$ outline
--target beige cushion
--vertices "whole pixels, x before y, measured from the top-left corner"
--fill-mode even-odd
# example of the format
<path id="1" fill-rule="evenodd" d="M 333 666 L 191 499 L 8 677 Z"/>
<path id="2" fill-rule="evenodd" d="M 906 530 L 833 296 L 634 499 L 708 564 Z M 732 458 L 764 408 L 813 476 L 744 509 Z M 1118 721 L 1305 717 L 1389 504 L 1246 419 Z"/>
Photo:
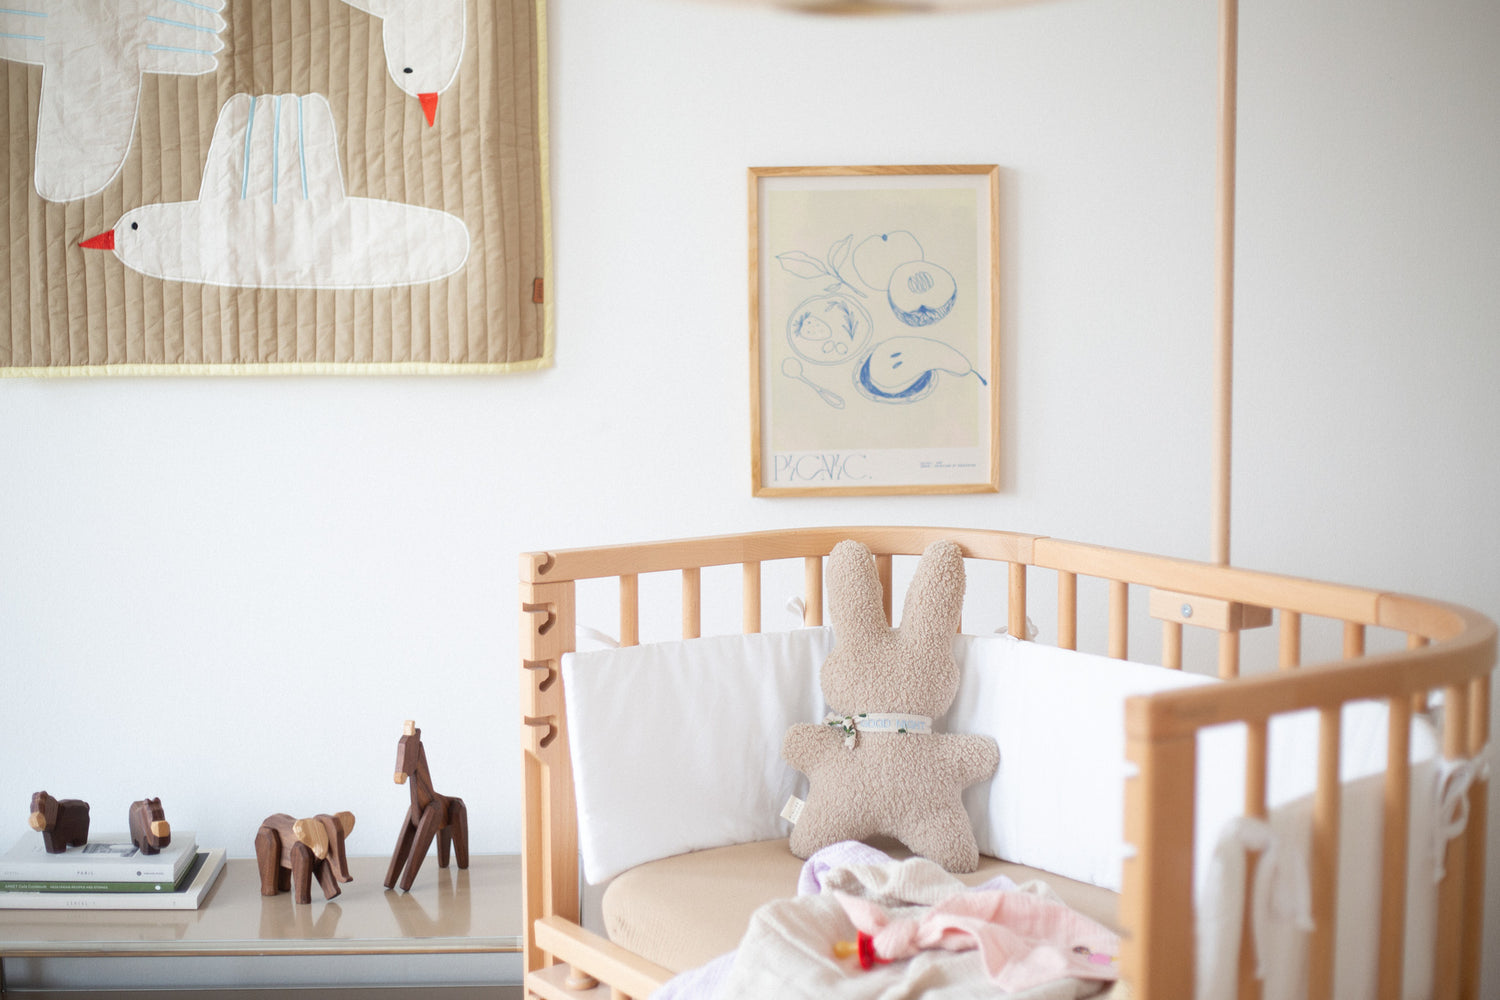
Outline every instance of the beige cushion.
<path id="1" fill-rule="evenodd" d="M 786 839 L 755 842 L 684 854 L 636 866 L 617 877 L 602 896 L 602 911 L 606 932 L 612 941 L 677 973 L 698 966 L 737 947 L 755 909 L 773 899 L 795 895 L 802 860 L 791 854 Z M 1117 893 L 1041 871 L 983 856 L 977 871 L 956 877 L 973 886 L 1003 874 L 1020 884 L 1037 878 L 1046 882 L 1069 906 L 1119 932 Z M 911 855 L 895 842 L 880 842 L 875 845 L 896 859 Z"/>

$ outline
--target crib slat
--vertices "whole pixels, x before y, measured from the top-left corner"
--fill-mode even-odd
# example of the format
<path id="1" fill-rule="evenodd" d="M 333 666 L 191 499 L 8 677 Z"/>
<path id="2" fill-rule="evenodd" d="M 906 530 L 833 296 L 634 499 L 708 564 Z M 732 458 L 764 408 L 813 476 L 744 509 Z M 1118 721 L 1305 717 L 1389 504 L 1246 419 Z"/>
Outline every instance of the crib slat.
<path id="1" fill-rule="evenodd" d="M 1240 634 L 1237 630 L 1219 633 L 1218 644 L 1218 676 L 1222 679 L 1233 679 L 1239 676 L 1240 654 Z"/>
<path id="2" fill-rule="evenodd" d="M 695 566 L 681 570 L 682 584 L 682 635 L 684 639 L 698 638 L 701 634 L 701 570 Z"/>
<path id="3" fill-rule="evenodd" d="M 1074 572 L 1058 571 L 1058 646 L 1065 649 L 1077 650 L 1077 577 Z"/>
<path id="4" fill-rule="evenodd" d="M 1286 670 L 1295 668 L 1301 665 L 1301 651 L 1302 615 L 1297 612 L 1282 610 L 1279 637 L 1279 669 Z"/>
<path id="5" fill-rule="evenodd" d="M 1461 929 L 1465 906 L 1466 865 L 1468 856 L 1467 843 L 1472 831 L 1466 827 L 1465 831 L 1447 842 L 1443 856 L 1444 877 L 1439 884 L 1433 1000 L 1451 1000 L 1459 996 L 1463 945 Z M 1466 757 L 1469 747 L 1467 735 L 1468 723 L 1467 689 L 1450 685 L 1444 689 L 1443 716 L 1443 756 L 1449 763 Z M 1471 800 L 1470 820 L 1473 816 Z"/>
<path id="6" fill-rule="evenodd" d="M 1411 696 L 1411 709 L 1414 714 L 1421 714 L 1427 711 L 1428 705 L 1428 692 L 1418 692 Z M 1425 636 L 1412 632 L 1407 635 L 1406 649 L 1410 650 L 1421 649 L 1430 643 Z"/>
<path id="7" fill-rule="evenodd" d="M 1247 722 L 1246 741 L 1246 773 L 1244 793 L 1244 816 L 1263 820 L 1267 818 L 1268 721 Z M 1255 941 L 1252 921 L 1254 880 L 1260 859 L 1259 852 L 1246 850 L 1244 909 L 1242 915 L 1240 950 L 1238 966 L 1238 1000 L 1260 1000 L 1263 994 L 1262 981 L 1256 975 Z"/>
<path id="8" fill-rule="evenodd" d="M 821 556 L 809 556 L 804 558 L 804 625 L 811 627 L 821 626 L 823 622 L 823 561 Z"/>
<path id="9" fill-rule="evenodd" d="M 1482 955 L 1481 934 L 1485 904 L 1487 828 L 1489 780 L 1486 772 L 1482 770 L 1471 784 L 1468 838 L 1469 850 L 1466 865 L 1468 880 L 1461 964 L 1460 996 L 1465 1000 L 1478 1000 Z M 1490 737 L 1490 709 L 1491 677 L 1487 674 L 1472 681 L 1468 730 L 1470 757 L 1477 756 L 1485 751 Z"/>
<path id="10" fill-rule="evenodd" d="M 887 623 L 894 625 L 893 613 L 892 582 L 892 568 L 893 560 L 889 554 L 875 556 L 878 577 L 882 590 L 882 603 Z"/>
<path id="11" fill-rule="evenodd" d="M 639 577 L 635 573 L 619 576 L 620 632 L 620 642 L 622 646 L 633 646 L 639 644 Z"/>
<path id="12" fill-rule="evenodd" d="M 1027 593 L 1027 569 L 1024 563 L 1012 562 L 1009 566 L 1008 617 L 1008 631 L 1011 636 L 1024 640 L 1029 639 L 1026 621 Z"/>
<path id="13" fill-rule="evenodd" d="M 1179 622 L 1172 621 L 1163 621 L 1162 658 L 1163 666 L 1175 670 L 1180 670 L 1182 666 L 1183 625 Z"/>
<path id="14" fill-rule="evenodd" d="M 1365 654 L 1366 629 L 1364 625 L 1356 622 L 1345 622 L 1344 628 L 1343 655 L 1345 659 L 1360 657 Z"/>
<path id="15" fill-rule="evenodd" d="M 1312 906 L 1313 929 L 1310 940 L 1308 1000 L 1328 1000 L 1332 995 L 1337 919 L 1336 909 L 1339 855 L 1341 785 L 1339 779 L 1340 753 L 1341 706 L 1336 705 L 1319 710 L 1319 749 L 1314 807 L 1311 860 Z"/>
<path id="16" fill-rule="evenodd" d="M 1410 787 L 1409 744 L 1411 714 L 1409 697 L 1398 696 L 1388 700 L 1388 751 L 1384 788 L 1381 902 L 1379 937 L 1378 1000 L 1399 1000 L 1403 990 Z"/>
<path id="17" fill-rule="evenodd" d="M 1110 580 L 1109 585 L 1109 638 L 1108 655 L 1113 658 L 1128 659 L 1128 585 L 1125 581 Z"/>
<path id="18" fill-rule="evenodd" d="M 757 562 L 744 562 L 742 566 L 743 587 L 742 592 L 742 630 L 746 633 L 757 633 L 761 631 L 761 564 Z"/>
<path id="19" fill-rule="evenodd" d="M 1124 863 L 1122 901 L 1131 908 L 1120 915 L 1132 932 L 1123 940 L 1122 975 L 1134 987 L 1134 995 L 1149 998 L 1192 997 L 1195 977 L 1195 959 L 1191 864 L 1183 864 L 1183 859 L 1192 857 L 1196 762 L 1196 738 L 1190 737 L 1154 740 L 1134 729 L 1127 714 L 1127 758 L 1138 770 L 1126 783 L 1126 841 L 1136 850 Z"/>

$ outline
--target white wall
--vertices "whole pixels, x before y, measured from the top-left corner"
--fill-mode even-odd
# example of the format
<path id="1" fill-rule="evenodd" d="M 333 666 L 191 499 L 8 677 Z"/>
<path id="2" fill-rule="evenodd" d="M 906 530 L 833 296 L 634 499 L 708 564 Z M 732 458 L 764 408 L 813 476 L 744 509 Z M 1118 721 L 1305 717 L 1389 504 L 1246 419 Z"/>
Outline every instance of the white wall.
<path id="1" fill-rule="evenodd" d="M 0 381 L 0 659 L 5 695 L 0 711 L 0 840 L 21 835 L 26 796 L 39 788 L 93 802 L 96 828 L 122 825 L 129 800 L 160 794 L 174 823 L 244 857 L 266 813 L 354 810 L 353 853 L 390 851 L 407 798 L 388 778 L 403 717 L 422 725 L 439 789 L 467 799 L 476 851 L 518 850 L 515 563 L 520 550 L 811 523 L 925 522 L 1011 528 L 1196 558 L 1209 556 L 1216 4 L 1203 0 L 1058 0 L 982 15 L 823 20 L 675 0 L 551 0 L 552 163 L 556 261 L 557 368 L 543 373 L 491 378 L 112 379 Z M 1235 561 L 1244 565 L 1417 592 L 1500 613 L 1500 393 L 1500 205 L 1494 171 L 1500 160 L 1500 9 L 1485 0 L 1378 0 L 1358 6 L 1250 0 L 1243 14 Z M 755 164 L 998 162 L 1003 167 L 1003 492 L 981 497 L 759 500 L 749 497 L 744 169 Z M 1500 955 L 1500 907 L 1491 893 L 1488 954 Z"/>

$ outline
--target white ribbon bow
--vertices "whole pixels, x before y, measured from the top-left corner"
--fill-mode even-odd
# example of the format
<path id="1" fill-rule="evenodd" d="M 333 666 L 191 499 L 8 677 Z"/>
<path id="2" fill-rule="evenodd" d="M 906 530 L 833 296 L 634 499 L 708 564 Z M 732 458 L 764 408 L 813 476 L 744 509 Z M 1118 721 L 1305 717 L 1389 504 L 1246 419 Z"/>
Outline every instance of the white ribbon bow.
<path id="1" fill-rule="evenodd" d="M 1444 858 L 1448 841 L 1462 834 L 1466 827 L 1470 808 L 1468 793 L 1475 780 L 1489 780 L 1488 750 L 1487 746 L 1472 758 L 1464 760 L 1443 761 L 1437 785 L 1438 793 L 1438 814 L 1434 832 L 1434 881 L 1441 881 L 1445 873 Z"/>

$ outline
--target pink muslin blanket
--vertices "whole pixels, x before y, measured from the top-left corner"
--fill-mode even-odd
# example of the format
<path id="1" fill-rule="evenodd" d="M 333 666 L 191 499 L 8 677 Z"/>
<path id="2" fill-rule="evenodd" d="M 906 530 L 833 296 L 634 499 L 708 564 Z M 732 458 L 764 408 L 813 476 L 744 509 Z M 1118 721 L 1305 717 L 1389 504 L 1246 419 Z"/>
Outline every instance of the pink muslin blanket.
<path id="1" fill-rule="evenodd" d="M 1026 891 L 997 890 L 959 892 L 912 916 L 897 916 L 871 900 L 839 892 L 835 894 L 854 927 L 872 938 L 876 957 L 887 960 L 905 959 L 926 948 L 961 951 L 978 948 L 985 973 L 1003 991 L 1016 992 L 1064 977 L 1110 981 L 1118 978 L 1119 936 L 1060 903 Z"/>

